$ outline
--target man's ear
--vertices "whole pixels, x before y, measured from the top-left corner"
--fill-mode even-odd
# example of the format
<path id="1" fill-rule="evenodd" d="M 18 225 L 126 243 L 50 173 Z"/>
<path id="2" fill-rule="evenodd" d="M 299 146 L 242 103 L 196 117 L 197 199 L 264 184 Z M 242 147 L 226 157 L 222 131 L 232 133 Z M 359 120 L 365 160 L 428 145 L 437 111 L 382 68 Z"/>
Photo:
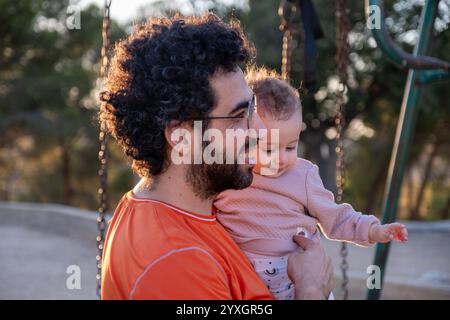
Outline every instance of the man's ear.
<path id="1" fill-rule="evenodd" d="M 171 121 L 166 127 L 164 132 L 166 140 L 169 146 L 167 150 L 169 156 L 173 164 L 188 164 L 192 163 L 193 146 L 193 142 L 192 138 L 193 134 L 193 129 L 188 122 L 183 122 Z"/>
<path id="2" fill-rule="evenodd" d="M 185 122 L 181 122 L 173 120 L 166 125 L 164 132 L 165 138 L 170 148 L 173 148 L 181 143 L 189 143 L 190 145 L 190 140 L 192 128 Z"/>
<path id="3" fill-rule="evenodd" d="M 191 133 L 193 130 L 187 122 L 181 123 L 177 121 L 171 121 L 166 127 L 164 132 L 166 140 L 169 146 L 167 151 L 172 163 L 177 164 L 187 164 L 191 163 L 192 148 L 192 144 Z"/>

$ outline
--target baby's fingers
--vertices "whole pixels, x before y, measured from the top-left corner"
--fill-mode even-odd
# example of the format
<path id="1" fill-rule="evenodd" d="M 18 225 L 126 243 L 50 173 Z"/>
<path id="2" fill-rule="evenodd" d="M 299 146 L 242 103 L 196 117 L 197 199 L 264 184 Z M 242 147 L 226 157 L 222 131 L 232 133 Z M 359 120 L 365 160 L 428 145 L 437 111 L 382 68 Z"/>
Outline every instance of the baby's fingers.
<path id="1" fill-rule="evenodd" d="M 406 228 L 403 224 L 397 223 L 393 223 L 389 225 L 389 232 L 394 235 L 394 237 L 397 241 L 406 242 L 408 239 L 408 233 Z"/>
<path id="2" fill-rule="evenodd" d="M 406 227 L 402 229 L 401 229 L 399 233 L 397 233 L 397 239 L 400 241 L 404 242 L 408 241 L 408 232 L 406 228 Z"/>
<path id="3" fill-rule="evenodd" d="M 394 233 L 392 232 L 387 231 L 387 233 L 385 230 L 384 235 L 383 233 L 386 242 L 392 241 L 394 238 Z"/>
<path id="4" fill-rule="evenodd" d="M 392 223 L 387 225 L 389 232 L 399 232 L 403 229 L 407 229 L 406 228 L 403 224 L 399 223 Z"/>

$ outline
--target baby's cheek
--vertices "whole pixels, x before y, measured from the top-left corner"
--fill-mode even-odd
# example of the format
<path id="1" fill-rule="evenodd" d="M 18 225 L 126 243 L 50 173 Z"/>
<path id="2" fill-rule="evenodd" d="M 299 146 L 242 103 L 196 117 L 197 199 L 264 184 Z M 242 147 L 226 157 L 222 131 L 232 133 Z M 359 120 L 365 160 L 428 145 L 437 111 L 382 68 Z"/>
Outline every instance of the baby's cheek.
<path id="1" fill-rule="evenodd" d="M 296 152 L 292 152 L 293 155 L 290 155 L 289 159 L 288 160 L 288 166 L 289 168 L 293 166 L 296 162 L 297 158 L 297 156 Z"/>

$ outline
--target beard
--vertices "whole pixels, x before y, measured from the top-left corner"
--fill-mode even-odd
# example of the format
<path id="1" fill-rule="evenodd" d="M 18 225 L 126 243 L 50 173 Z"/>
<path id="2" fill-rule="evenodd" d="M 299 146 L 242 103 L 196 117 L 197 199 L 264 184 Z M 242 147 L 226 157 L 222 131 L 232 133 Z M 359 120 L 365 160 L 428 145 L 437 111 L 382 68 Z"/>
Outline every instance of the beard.
<path id="1" fill-rule="evenodd" d="M 250 186 L 253 179 L 252 166 L 248 166 L 235 164 L 195 164 L 188 166 L 185 177 L 187 182 L 192 186 L 195 194 L 203 199 L 208 199 L 214 197 L 221 192 L 230 189 L 236 189 L 238 190 L 246 188 Z"/>
<path id="2" fill-rule="evenodd" d="M 193 164 L 187 167 L 185 178 L 188 184 L 192 186 L 195 194 L 203 199 L 213 198 L 221 192 L 230 189 L 234 189 L 238 190 L 246 188 L 250 186 L 253 180 L 252 166 L 235 163 L 231 164 L 226 164 L 226 159 L 224 154 L 223 164 L 214 163 L 212 164 Z M 239 153 L 248 152 L 249 145 L 247 139 Z M 203 148 L 205 148 L 207 144 L 203 143 Z"/>
<path id="3" fill-rule="evenodd" d="M 185 172 L 185 181 L 192 186 L 195 194 L 203 199 L 209 199 L 228 189 L 233 189 L 237 190 L 244 189 L 250 186 L 253 180 L 253 175 L 252 171 L 254 166 L 250 165 L 238 164 L 236 159 L 234 164 L 226 164 L 226 159 L 224 153 L 223 163 L 218 163 L 208 164 L 204 163 L 200 164 L 190 164 Z M 247 136 L 245 142 L 241 147 L 238 154 L 249 154 L 249 139 Z M 209 143 L 203 142 L 203 151 Z"/>

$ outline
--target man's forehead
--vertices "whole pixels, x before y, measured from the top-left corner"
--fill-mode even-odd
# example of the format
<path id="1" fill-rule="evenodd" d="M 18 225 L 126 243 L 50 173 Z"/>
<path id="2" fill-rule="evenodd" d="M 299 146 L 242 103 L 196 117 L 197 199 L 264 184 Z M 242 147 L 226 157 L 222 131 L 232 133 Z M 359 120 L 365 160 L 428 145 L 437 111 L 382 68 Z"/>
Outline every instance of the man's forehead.
<path id="1" fill-rule="evenodd" d="M 211 86 L 214 91 L 215 96 L 216 100 L 216 104 L 215 108 L 219 109 L 231 109 L 241 102 L 247 100 L 251 99 L 253 93 L 246 82 L 244 74 L 240 68 L 238 68 L 233 72 L 217 72 L 210 80 Z"/>

